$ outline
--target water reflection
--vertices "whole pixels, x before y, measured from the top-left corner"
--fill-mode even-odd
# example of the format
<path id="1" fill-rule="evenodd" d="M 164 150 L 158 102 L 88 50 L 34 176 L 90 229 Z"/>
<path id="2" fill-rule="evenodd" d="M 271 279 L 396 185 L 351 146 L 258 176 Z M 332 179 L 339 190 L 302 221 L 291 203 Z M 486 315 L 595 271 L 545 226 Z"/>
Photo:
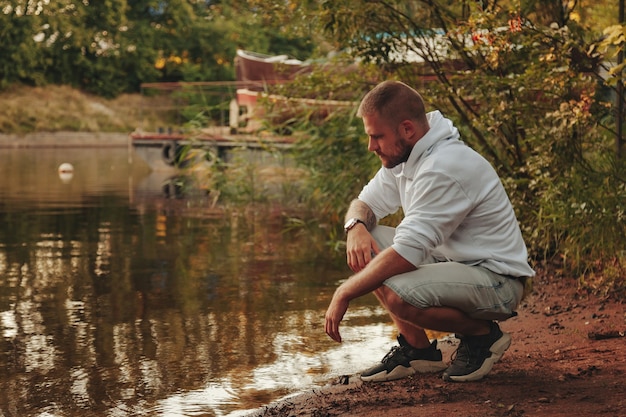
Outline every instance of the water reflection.
<path id="1" fill-rule="evenodd" d="M 338 280 L 347 274 L 343 263 L 316 256 L 305 236 L 285 232 L 280 212 L 268 206 L 237 215 L 214 208 L 205 192 L 186 194 L 168 184 L 169 174 L 151 172 L 138 162 L 129 163 L 126 149 L 91 150 L 87 149 L 0 149 L 4 165 L 0 174 L 0 316 L 0 415 L 115 416 L 140 415 L 238 415 L 295 391 L 326 383 L 334 375 L 353 372 L 379 358 L 388 347 L 392 331 L 373 299 L 361 299 L 349 313 L 343 335 L 348 342 L 339 346 L 323 335 L 323 313 Z M 73 177 L 69 180 L 58 177 L 58 166 L 65 161 L 73 165 Z"/>

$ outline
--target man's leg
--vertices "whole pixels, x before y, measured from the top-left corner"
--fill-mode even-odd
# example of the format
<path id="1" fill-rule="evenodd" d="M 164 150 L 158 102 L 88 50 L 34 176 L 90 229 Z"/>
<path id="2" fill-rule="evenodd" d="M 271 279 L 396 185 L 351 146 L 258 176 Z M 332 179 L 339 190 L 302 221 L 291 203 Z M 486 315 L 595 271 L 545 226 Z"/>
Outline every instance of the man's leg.
<path id="1" fill-rule="evenodd" d="M 425 348 L 429 346 L 430 342 L 424 329 L 443 331 L 457 332 L 455 325 L 464 319 L 470 319 L 465 315 L 457 311 L 433 311 L 422 320 L 427 320 L 430 324 L 421 324 L 417 316 L 421 316 L 424 310 L 410 309 L 411 305 L 406 303 L 385 285 L 374 291 L 375 296 L 390 315 L 398 331 L 410 345 L 419 348 Z M 395 232 L 394 228 L 386 226 L 378 226 L 371 232 L 381 249 L 391 246 Z M 488 321 L 478 320 L 473 320 L 462 325 L 475 332 L 471 334 L 486 334 L 489 330 Z M 440 319 L 450 324 L 450 328 L 446 327 L 442 328 L 439 324 Z"/>
<path id="2" fill-rule="evenodd" d="M 424 348 L 429 346 L 430 342 L 424 329 L 468 335 L 486 335 L 490 330 L 489 320 L 476 319 L 470 317 L 465 313 L 457 309 L 448 307 L 432 307 L 424 309 L 417 308 L 406 302 L 390 288 L 383 286 L 374 292 L 376 296 L 382 305 L 389 313 L 400 334 L 404 336 L 407 342 L 417 348 Z"/>
<path id="3" fill-rule="evenodd" d="M 466 335 L 461 341 L 462 353 L 456 355 L 456 359 L 444 374 L 444 379 L 461 381 L 481 379 L 510 345 L 510 337 L 502 333 L 493 320 L 503 320 L 512 316 L 512 311 L 521 299 L 521 284 L 483 269 L 451 262 L 426 264 L 415 271 L 390 278 L 375 294 L 382 305 L 389 313 L 400 334 L 398 338 L 400 346 L 393 348 L 380 364 L 365 371 L 362 375 L 362 380 L 381 381 L 402 378 L 416 372 L 430 372 L 442 369 L 441 353 L 436 347 L 436 341 L 430 342 L 424 329 L 436 330 Z M 372 232 L 381 250 L 392 245 L 395 229 L 383 226 L 377 226 Z"/>
<path id="4" fill-rule="evenodd" d="M 437 347 L 437 341 L 430 342 L 424 329 L 408 321 L 399 318 L 387 310 L 399 332 L 398 340 L 399 346 L 393 347 L 380 363 L 362 372 L 361 379 L 365 381 L 373 381 L 378 382 L 399 379 L 418 373 L 438 372 L 443 370 L 447 367 L 443 361 L 442 353 Z M 380 297 L 381 291 L 374 292 L 383 306 L 387 308 L 384 300 Z"/>
<path id="5" fill-rule="evenodd" d="M 505 320 L 515 314 L 513 310 L 522 298 L 523 285 L 517 280 L 499 275 L 480 267 L 470 266 L 452 262 L 441 263 L 424 265 L 415 271 L 395 276 L 386 281 L 377 291 L 378 298 L 392 316 L 398 325 L 402 326 L 406 340 L 419 346 L 423 346 L 423 328 L 438 330 L 457 334 L 461 341 L 451 365 L 444 373 L 444 379 L 451 381 L 472 381 L 480 379 L 486 375 L 510 345 L 510 336 L 502 332 L 494 320 Z"/>
<path id="6" fill-rule="evenodd" d="M 405 320 L 400 319 L 389 310 L 386 298 L 389 291 L 379 289 L 374 292 L 383 307 L 387 309 L 399 332 L 398 340 L 399 346 L 393 347 L 380 363 L 362 372 L 360 377 L 365 381 L 387 381 L 402 378 L 417 373 L 442 371 L 446 366 L 443 361 L 441 352 L 437 347 L 436 340 L 431 343 L 423 329 L 415 324 Z M 393 242 L 395 232 L 394 228 L 383 226 L 377 226 L 372 233 L 377 242 L 378 246 L 382 249 L 389 247 Z"/>

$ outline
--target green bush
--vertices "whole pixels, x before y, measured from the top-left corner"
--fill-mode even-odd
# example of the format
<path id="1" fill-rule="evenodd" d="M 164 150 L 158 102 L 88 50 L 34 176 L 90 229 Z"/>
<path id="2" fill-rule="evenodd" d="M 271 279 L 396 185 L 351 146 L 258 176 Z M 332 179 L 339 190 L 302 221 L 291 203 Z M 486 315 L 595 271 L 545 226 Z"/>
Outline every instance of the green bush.
<path id="1" fill-rule="evenodd" d="M 624 161 L 616 158 L 612 145 L 615 138 L 606 126 L 614 123 L 606 109 L 608 104 L 593 92 L 598 89 L 596 81 L 570 67 L 556 69 L 557 63 L 531 65 L 516 77 L 477 77 L 462 80 L 463 88 L 474 92 L 473 98 L 481 110 L 466 120 L 452 111 L 441 85 L 426 85 L 420 90 L 434 108 L 439 108 L 456 120 L 466 141 L 490 159 L 499 172 L 517 213 L 534 264 L 559 262 L 562 272 L 579 277 L 581 286 L 598 292 L 620 296 L 625 289 L 624 270 L 626 243 L 626 218 L 625 213 L 626 189 Z M 353 108 L 341 108 L 320 119 L 314 108 L 302 106 L 296 111 L 291 107 L 291 117 L 284 122 L 298 139 L 294 157 L 308 172 L 304 199 L 311 212 L 318 216 L 318 225 L 331 223 L 327 238 L 335 244 L 344 237 L 339 233 L 343 210 L 379 166 L 378 159 L 366 151 L 366 139 L 359 119 L 354 116 Z M 299 80 L 282 90 L 296 96 L 298 85 L 301 96 L 310 96 L 312 91 L 347 91 L 345 85 L 353 85 L 353 97 L 342 97 L 357 102 L 374 82 L 350 82 L 341 77 L 321 73 L 308 75 L 305 81 Z M 533 88 L 542 79 L 543 93 Z M 407 84 L 418 83 L 405 75 Z M 380 81 L 395 75 L 381 75 Z M 314 83 L 319 90 L 308 86 L 307 82 Z"/>

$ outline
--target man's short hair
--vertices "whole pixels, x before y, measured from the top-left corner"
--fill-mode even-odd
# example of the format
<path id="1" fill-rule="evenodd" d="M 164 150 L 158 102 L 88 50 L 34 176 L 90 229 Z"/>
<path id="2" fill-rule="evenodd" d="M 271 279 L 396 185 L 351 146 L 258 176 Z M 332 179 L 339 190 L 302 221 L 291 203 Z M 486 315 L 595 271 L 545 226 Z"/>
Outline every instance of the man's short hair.
<path id="1" fill-rule="evenodd" d="M 380 83 L 364 96 L 357 111 L 357 116 L 360 117 L 376 114 L 394 126 L 405 120 L 410 120 L 425 121 L 425 108 L 423 100 L 421 96 L 416 90 L 401 82 L 392 80 Z"/>

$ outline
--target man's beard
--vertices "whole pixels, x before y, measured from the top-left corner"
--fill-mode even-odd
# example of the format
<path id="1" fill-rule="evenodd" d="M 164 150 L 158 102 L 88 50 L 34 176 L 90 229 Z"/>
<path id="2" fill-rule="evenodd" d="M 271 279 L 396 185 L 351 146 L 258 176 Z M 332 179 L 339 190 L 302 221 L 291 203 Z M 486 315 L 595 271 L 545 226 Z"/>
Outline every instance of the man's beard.
<path id="1" fill-rule="evenodd" d="M 398 165 L 407 161 L 412 150 L 413 146 L 409 145 L 397 135 L 397 145 L 395 149 L 394 155 L 382 155 L 386 158 L 381 157 L 381 154 L 377 154 L 381 160 L 384 167 L 390 169 L 395 167 Z"/>

